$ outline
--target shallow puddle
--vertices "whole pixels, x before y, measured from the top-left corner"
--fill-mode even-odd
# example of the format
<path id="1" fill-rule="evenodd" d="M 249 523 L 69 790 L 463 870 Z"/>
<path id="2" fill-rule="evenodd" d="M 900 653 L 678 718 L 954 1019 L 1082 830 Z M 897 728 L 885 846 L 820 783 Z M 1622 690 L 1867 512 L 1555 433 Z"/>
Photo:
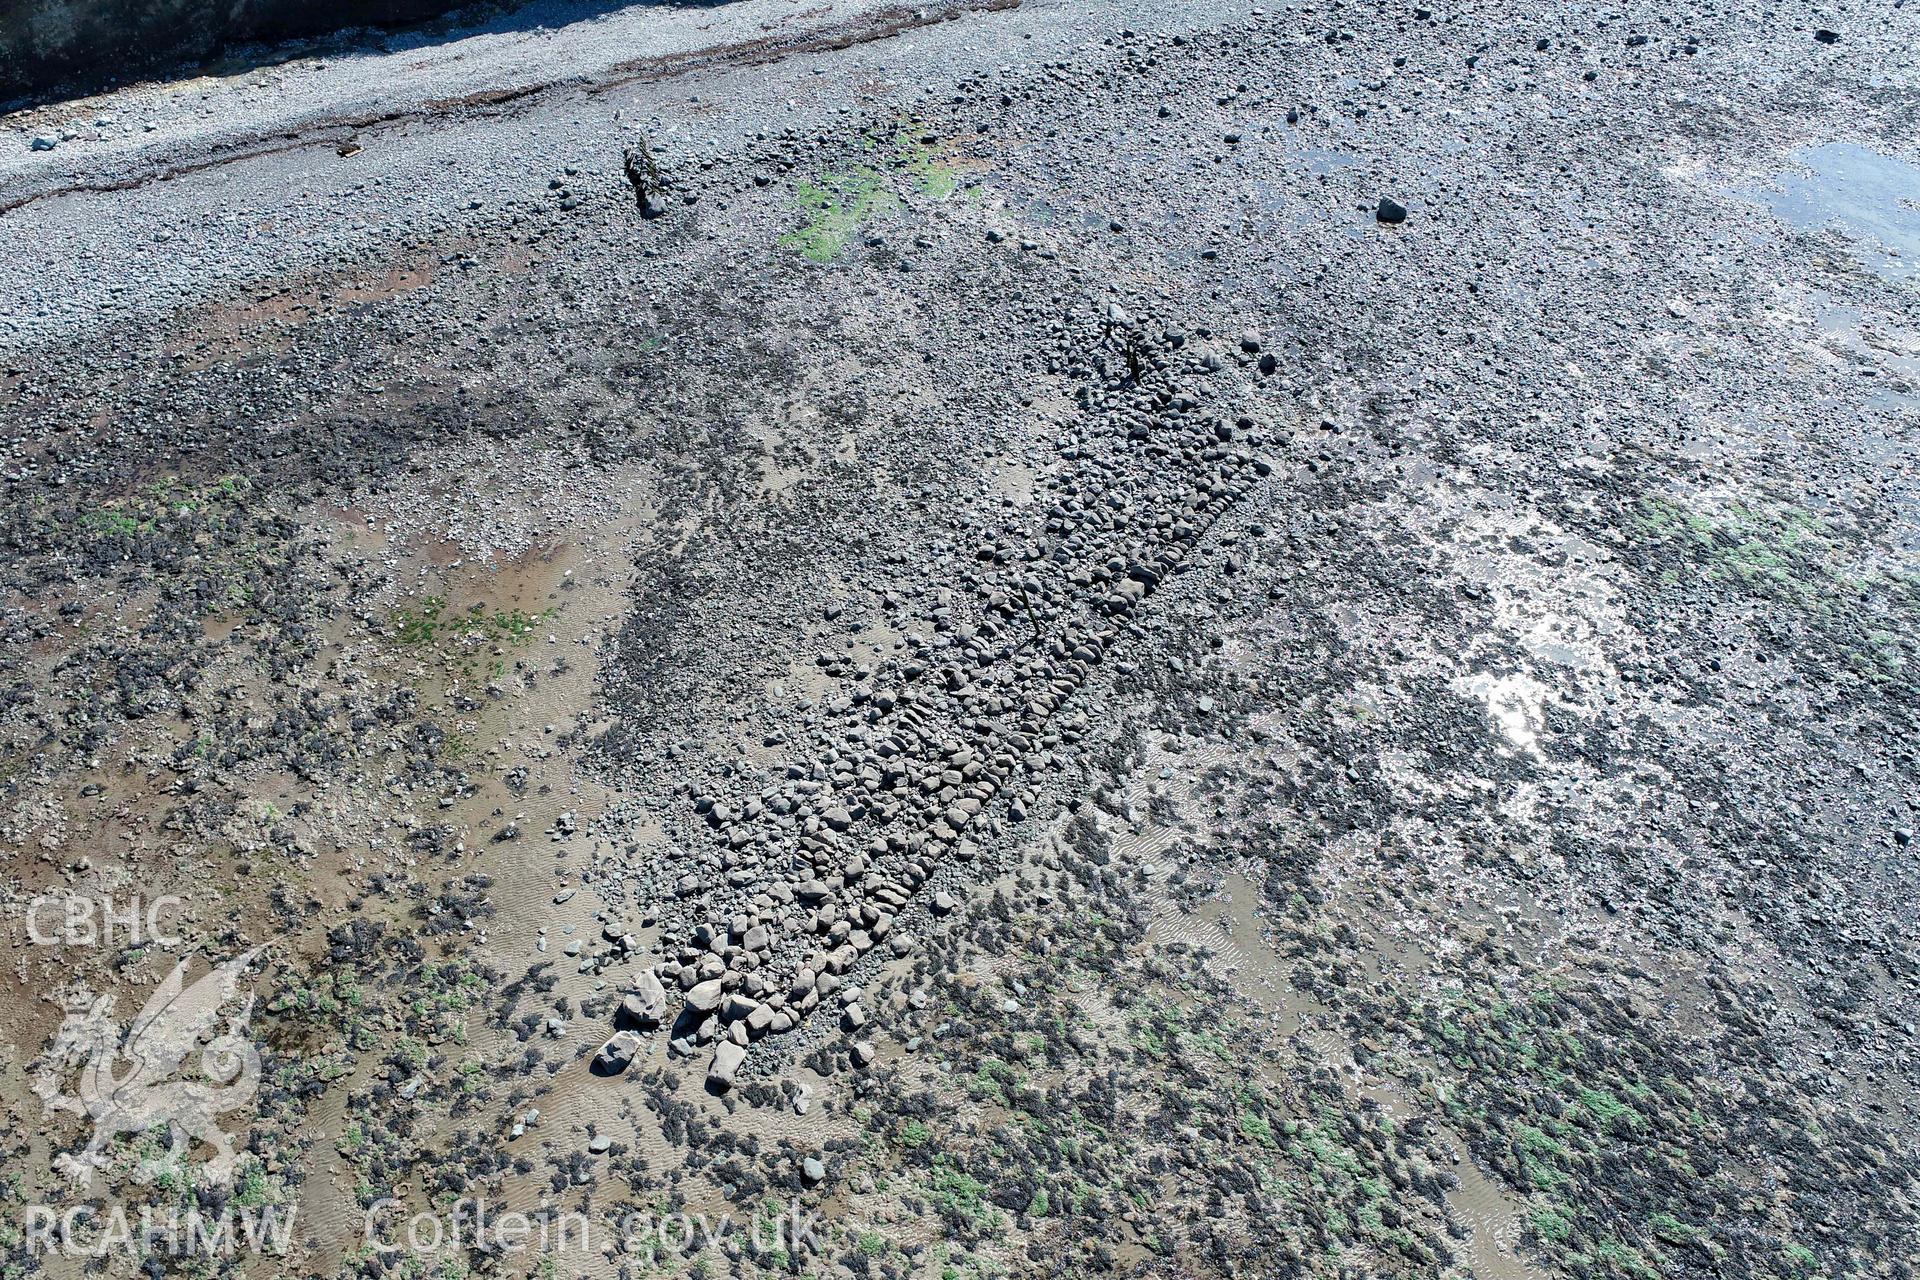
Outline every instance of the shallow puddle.
<path id="1" fill-rule="evenodd" d="M 1257 908 L 1261 896 L 1257 885 L 1237 871 L 1224 876 L 1219 891 L 1190 912 L 1175 904 L 1161 886 L 1162 875 L 1156 873 L 1154 896 L 1157 911 L 1148 931 L 1147 940 L 1154 945 L 1184 944 L 1194 950 L 1211 952 L 1219 963 L 1221 976 L 1230 976 L 1236 990 L 1253 1001 L 1272 1019 L 1271 1028 L 1277 1038 L 1285 1038 L 1302 1031 L 1309 1017 L 1324 1012 L 1324 1006 L 1289 982 L 1279 957 L 1265 941 Z"/>
<path id="2" fill-rule="evenodd" d="M 1835 229 L 1854 240 L 1863 265 L 1889 281 L 1905 281 L 1920 276 L 1920 167 L 1852 143 L 1835 142 L 1799 149 L 1793 159 L 1804 168 L 1781 173 L 1774 188 L 1749 192 L 1776 216 L 1802 230 Z"/>

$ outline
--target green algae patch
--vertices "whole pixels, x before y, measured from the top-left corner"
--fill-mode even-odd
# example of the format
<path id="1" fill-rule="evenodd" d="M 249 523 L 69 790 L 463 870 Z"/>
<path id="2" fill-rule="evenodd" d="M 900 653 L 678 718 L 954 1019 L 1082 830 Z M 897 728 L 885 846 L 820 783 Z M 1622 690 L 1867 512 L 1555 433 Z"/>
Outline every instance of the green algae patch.
<path id="1" fill-rule="evenodd" d="M 869 159 L 843 169 L 826 171 L 795 186 L 795 199 L 804 217 L 803 225 L 781 237 L 778 244 L 818 263 L 831 262 L 842 254 L 863 225 L 876 218 L 902 209 L 905 196 L 938 201 L 952 198 L 961 188 L 959 167 L 936 141 L 895 133 L 863 136 L 859 148 Z"/>
<path id="2" fill-rule="evenodd" d="M 859 227 L 874 216 L 898 209 L 899 201 L 882 174 L 868 167 L 845 172 L 824 174 L 816 181 L 801 181 L 796 190 L 796 198 L 808 217 L 804 226 L 780 238 L 781 246 L 796 250 L 810 260 L 821 263 L 830 262 L 841 254 Z"/>
<path id="3" fill-rule="evenodd" d="M 1920 688 L 1920 646 L 1913 640 L 1915 616 L 1920 614 L 1920 577 L 1907 557 L 1877 538 L 1871 520 L 1838 511 L 1817 511 L 1762 496 L 1714 503 L 1644 496 L 1627 523 L 1630 549 L 1662 584 L 1673 588 L 1696 583 L 1775 608 L 1767 629 L 1779 631 L 1797 657 L 1846 670 L 1879 684 Z"/>
<path id="4" fill-rule="evenodd" d="M 958 169 L 935 144 L 921 139 L 895 144 L 894 162 L 907 173 L 915 190 L 925 197 L 936 200 L 946 200 L 958 192 L 960 184 Z"/>

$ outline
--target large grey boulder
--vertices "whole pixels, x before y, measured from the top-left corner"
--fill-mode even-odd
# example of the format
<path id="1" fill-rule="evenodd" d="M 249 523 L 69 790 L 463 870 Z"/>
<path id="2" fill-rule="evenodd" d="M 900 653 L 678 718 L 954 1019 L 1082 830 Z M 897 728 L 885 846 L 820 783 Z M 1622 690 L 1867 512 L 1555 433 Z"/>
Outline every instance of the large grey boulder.
<path id="1" fill-rule="evenodd" d="M 621 1010 L 623 1018 L 635 1025 L 649 1028 L 657 1026 L 665 1019 L 667 1008 L 667 994 L 658 976 L 650 969 L 643 969 L 636 977 L 630 990 L 622 999 Z"/>
<path id="2" fill-rule="evenodd" d="M 597 1074 L 616 1075 L 626 1070 L 642 1044 L 640 1037 L 629 1031 L 622 1031 L 617 1033 L 604 1044 L 596 1054 L 592 1064 L 593 1069 Z"/>
<path id="3" fill-rule="evenodd" d="M 706 1077 L 708 1086 L 718 1091 L 725 1091 L 731 1087 L 736 1073 L 747 1055 L 747 1049 L 726 1039 L 717 1046 Z"/>

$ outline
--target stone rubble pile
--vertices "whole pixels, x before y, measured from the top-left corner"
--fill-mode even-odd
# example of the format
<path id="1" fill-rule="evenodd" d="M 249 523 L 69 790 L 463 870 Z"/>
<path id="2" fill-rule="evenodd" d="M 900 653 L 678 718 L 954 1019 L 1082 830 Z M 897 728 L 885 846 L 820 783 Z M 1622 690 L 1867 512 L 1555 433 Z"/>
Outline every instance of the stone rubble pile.
<path id="1" fill-rule="evenodd" d="M 1038 527 L 1014 527 L 995 511 L 956 574 L 970 594 L 882 590 L 890 625 L 906 636 L 905 655 L 873 672 L 841 654 L 821 653 L 820 668 L 852 684 L 846 696 L 827 701 L 815 727 L 812 757 L 788 764 L 782 781 L 756 794 L 691 796 L 712 854 L 674 880 L 685 932 L 663 921 L 664 961 L 639 973 L 619 1006 L 622 1022 L 643 1029 L 671 1023 L 672 1048 L 685 1055 L 711 1044 L 710 1087 L 729 1087 L 754 1041 L 791 1031 L 837 995 L 850 970 L 873 951 L 908 955 L 915 942 L 897 923 L 906 907 L 943 868 L 979 856 L 970 834 L 996 802 L 1021 820 L 1037 800 L 1027 775 L 1086 728 L 1070 703 L 1090 674 L 1150 624 L 1142 611 L 1158 587 L 1179 570 L 1217 520 L 1269 466 L 1248 451 L 1254 422 L 1207 411 L 1199 385 L 1236 362 L 1265 371 L 1258 338 L 1248 334 L 1227 357 L 1180 331 L 1140 324 L 1114 305 L 1057 327 L 1058 368 L 1104 377 L 1081 393 L 1085 431 L 1061 441 Z M 607 1069 L 631 1060 L 624 1029 L 600 1053 Z M 855 999 L 842 1003 L 842 1027 L 857 1032 L 868 1016 Z M 944 915 L 959 904 L 942 889 L 930 905 Z M 920 616 L 903 616 L 915 596 L 933 602 Z"/>

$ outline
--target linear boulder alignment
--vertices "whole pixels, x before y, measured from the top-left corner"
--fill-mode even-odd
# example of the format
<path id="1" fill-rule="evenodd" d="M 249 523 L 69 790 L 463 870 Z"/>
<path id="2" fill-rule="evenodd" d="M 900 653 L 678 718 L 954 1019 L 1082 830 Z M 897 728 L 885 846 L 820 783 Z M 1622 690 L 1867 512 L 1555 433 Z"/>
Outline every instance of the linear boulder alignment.
<path id="1" fill-rule="evenodd" d="M 1252 418 L 1225 419 L 1199 392 L 1227 362 L 1181 330 L 1137 322 L 1118 304 L 1099 312 L 1080 311 L 1060 331 L 1053 366 L 1083 376 L 1079 431 L 1063 440 L 1045 485 L 1052 493 L 1037 522 L 958 530 L 955 546 L 969 553 L 956 572 L 969 594 L 940 597 L 923 613 L 894 623 L 907 637 L 907 655 L 871 673 L 850 668 L 842 656 L 821 654 L 822 668 L 855 682 L 847 697 L 831 700 L 814 733 L 811 757 L 790 763 L 780 784 L 754 795 L 693 795 L 692 807 L 719 855 L 724 888 L 691 873 L 680 881 L 683 907 L 662 931 L 668 958 L 636 979 L 627 1005 L 656 1007 L 655 989 L 678 993 L 682 1006 L 671 1030 L 673 1048 L 686 1055 L 713 1045 L 709 1086 L 729 1087 L 754 1041 L 796 1029 L 841 989 L 846 975 L 873 951 L 905 956 L 915 944 L 897 925 L 902 912 L 945 868 L 973 863 L 980 853 L 970 836 L 993 804 L 1020 820 L 1037 800 L 1027 776 L 1043 768 L 1050 753 L 1077 740 L 1086 722 L 1070 705 L 1094 670 L 1139 634 L 1137 618 L 1223 514 L 1271 466 L 1253 454 Z M 856 1000 L 847 1000 L 842 1023 L 857 1032 L 867 1017 Z M 885 603 L 903 615 L 905 592 L 888 594 Z M 1249 357 L 1260 345 L 1249 336 L 1240 346 Z"/>

